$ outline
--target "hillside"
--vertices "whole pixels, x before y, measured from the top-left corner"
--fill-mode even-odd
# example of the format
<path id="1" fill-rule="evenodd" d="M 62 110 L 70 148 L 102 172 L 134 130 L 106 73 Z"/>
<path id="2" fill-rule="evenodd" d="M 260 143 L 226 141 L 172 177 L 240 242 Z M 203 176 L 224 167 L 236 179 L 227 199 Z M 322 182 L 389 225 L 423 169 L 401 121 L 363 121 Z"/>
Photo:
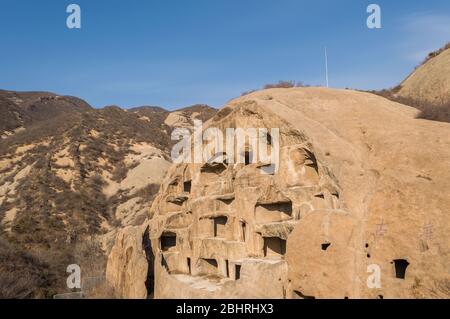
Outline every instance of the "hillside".
<path id="1" fill-rule="evenodd" d="M 402 83 L 394 88 L 376 91 L 371 92 L 385 97 L 393 101 L 414 107 L 421 111 L 417 116 L 419 118 L 450 123 L 450 44 L 448 44 L 440 49 L 430 53 L 423 63 L 416 68 Z"/>
<path id="2" fill-rule="evenodd" d="M 400 85 L 397 95 L 400 97 L 426 102 L 433 104 L 442 104 L 450 102 L 450 43 L 447 46 L 441 49 L 436 52 L 432 52 L 424 63 L 414 70 Z"/>
<path id="3" fill-rule="evenodd" d="M 103 276 L 105 256 L 118 228 L 128 225 L 141 224 L 146 217 L 148 208 L 170 163 L 169 153 L 171 144 L 170 135 L 172 127 L 164 123 L 171 112 L 156 108 L 152 114 L 146 107 L 135 110 L 124 110 L 116 106 L 94 109 L 81 99 L 42 92 L 31 93 L 0 91 L 0 108 L 5 115 L 0 122 L 1 141 L 0 147 L 0 258 L 4 261 L 0 265 L 0 297 L 49 297 L 58 292 L 65 291 L 66 266 L 73 263 L 84 265 L 84 271 L 92 276 Z M 17 283 L 16 278 L 28 278 L 22 283 Z"/>
<path id="4" fill-rule="evenodd" d="M 287 298 L 302 299 L 325 298 L 446 298 L 450 296 L 449 256 L 450 224 L 447 213 L 450 201 L 446 191 L 450 186 L 450 125 L 416 118 L 420 111 L 369 93 L 321 88 L 292 88 L 258 91 L 232 101 L 210 120 L 205 128 L 280 128 L 280 168 L 273 174 L 262 174 L 261 169 L 268 163 L 259 161 L 230 165 L 231 159 L 218 163 L 186 164 L 172 164 L 152 205 L 148 220 L 140 226 L 126 228 L 119 234 L 108 260 L 107 277 L 120 297 L 141 298 L 152 296 L 156 298 Z M 367 283 L 373 267 L 379 267 L 382 286 L 369 287 Z M 272 138 L 264 140 L 267 148 L 276 151 Z M 244 152 L 255 154 L 256 150 L 247 142 Z"/>

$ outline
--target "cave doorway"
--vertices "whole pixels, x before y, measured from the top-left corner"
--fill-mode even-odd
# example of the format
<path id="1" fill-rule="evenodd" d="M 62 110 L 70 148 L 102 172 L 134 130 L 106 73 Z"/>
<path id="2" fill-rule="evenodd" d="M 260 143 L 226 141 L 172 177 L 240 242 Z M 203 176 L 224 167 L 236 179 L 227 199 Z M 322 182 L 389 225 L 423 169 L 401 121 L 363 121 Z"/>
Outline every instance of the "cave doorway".
<path id="1" fill-rule="evenodd" d="M 213 219 L 214 229 L 214 237 L 223 238 L 224 238 L 226 234 L 225 235 L 226 230 L 226 226 L 228 219 L 226 216 L 219 216 L 221 217 L 216 217 Z"/>
<path id="2" fill-rule="evenodd" d="M 393 261 L 395 268 L 395 270 L 396 278 L 403 279 L 405 279 L 407 267 L 409 266 L 409 262 L 407 260 L 403 259 L 397 259 Z"/>
<path id="3" fill-rule="evenodd" d="M 242 221 L 240 222 L 241 226 L 241 240 L 242 242 L 246 242 L 246 226 L 247 226 L 246 222 Z"/>
<path id="4" fill-rule="evenodd" d="M 145 284 L 147 291 L 147 298 L 149 299 L 153 299 L 154 293 L 154 285 L 155 281 L 154 270 L 155 257 L 153 251 L 150 238 L 149 235 L 149 229 L 148 226 L 144 233 L 143 238 L 142 247 L 146 255 L 146 257 L 148 265 L 147 276 Z"/>
<path id="5" fill-rule="evenodd" d="M 286 240 L 284 240 L 278 237 L 264 237 L 264 257 L 281 257 L 285 255 L 286 251 Z"/>
<path id="6" fill-rule="evenodd" d="M 188 273 L 190 276 L 192 272 L 191 269 L 191 258 L 188 257 L 187 259 Z"/>
<path id="7" fill-rule="evenodd" d="M 240 264 L 236 264 L 235 267 L 235 280 L 239 280 L 241 276 L 241 266 Z"/>
<path id="8" fill-rule="evenodd" d="M 191 193 L 192 186 L 192 182 L 190 181 L 185 181 L 183 187 L 184 192 L 187 193 Z"/>
<path id="9" fill-rule="evenodd" d="M 162 234 L 160 238 L 160 248 L 162 251 L 166 251 L 173 250 L 176 246 L 176 234 L 171 232 L 166 232 Z"/>

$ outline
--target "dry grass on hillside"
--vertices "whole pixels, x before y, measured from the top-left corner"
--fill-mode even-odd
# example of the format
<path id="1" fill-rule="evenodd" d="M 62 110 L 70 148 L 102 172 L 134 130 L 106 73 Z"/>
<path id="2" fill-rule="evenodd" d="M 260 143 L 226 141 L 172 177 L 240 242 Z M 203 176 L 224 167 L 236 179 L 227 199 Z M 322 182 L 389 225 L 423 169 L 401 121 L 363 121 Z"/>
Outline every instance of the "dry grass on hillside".
<path id="1" fill-rule="evenodd" d="M 450 123 L 450 101 L 443 101 L 439 103 L 434 103 L 428 102 L 424 100 L 419 100 L 397 96 L 395 93 L 399 91 L 400 85 L 394 88 L 389 90 L 376 91 L 372 91 L 372 93 L 382 96 L 390 100 L 413 107 L 421 111 L 417 117 L 417 118 Z"/>
<path id="2" fill-rule="evenodd" d="M 431 59 L 439 55 L 443 52 L 448 49 L 450 49 L 450 43 L 449 41 L 446 45 L 441 48 L 430 53 L 428 55 L 425 59 L 419 66 L 424 64 L 430 60 Z"/>

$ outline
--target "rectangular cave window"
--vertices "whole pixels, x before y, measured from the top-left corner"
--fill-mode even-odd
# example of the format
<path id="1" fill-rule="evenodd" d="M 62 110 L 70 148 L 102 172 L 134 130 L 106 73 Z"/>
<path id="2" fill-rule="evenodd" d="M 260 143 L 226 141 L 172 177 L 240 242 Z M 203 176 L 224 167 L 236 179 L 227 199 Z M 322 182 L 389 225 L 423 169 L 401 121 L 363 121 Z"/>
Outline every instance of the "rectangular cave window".
<path id="1" fill-rule="evenodd" d="M 280 257 L 285 255 L 286 251 L 286 240 L 284 240 L 278 237 L 264 237 L 264 256 L 267 257 Z"/>
<path id="2" fill-rule="evenodd" d="M 188 257 L 187 260 L 188 274 L 189 274 L 193 273 L 191 271 L 191 258 Z"/>
<path id="3" fill-rule="evenodd" d="M 184 192 L 189 193 L 191 192 L 192 182 L 190 181 L 185 181 L 184 184 Z"/>
<path id="4" fill-rule="evenodd" d="M 160 247 L 162 251 L 168 251 L 176 246 L 176 234 L 174 233 L 163 233 L 160 238 Z"/>
<path id="5" fill-rule="evenodd" d="M 268 145 L 272 145 L 272 137 L 267 131 L 266 136 L 266 144 Z"/>
<path id="6" fill-rule="evenodd" d="M 257 205 L 267 210 L 267 212 L 280 212 L 284 213 L 288 215 L 292 215 L 292 202 L 284 202 L 282 203 L 265 204 L 261 204 Z"/>
<path id="7" fill-rule="evenodd" d="M 225 260 L 226 272 L 226 277 L 228 278 L 230 277 L 229 268 L 229 261 L 227 260 Z"/>
<path id="8" fill-rule="evenodd" d="M 240 223 L 241 225 L 241 241 L 245 242 L 246 240 L 246 222 L 242 222 Z"/>
<path id="9" fill-rule="evenodd" d="M 253 160 L 252 157 L 252 153 L 248 151 L 246 151 L 244 155 L 245 159 L 245 165 L 247 165 L 251 164 L 252 160 Z"/>
<path id="10" fill-rule="evenodd" d="M 397 259 L 392 261 L 395 265 L 395 268 L 396 278 L 403 279 L 405 279 L 406 274 L 406 270 L 409 265 L 409 263 L 407 260 L 403 259 Z"/>
<path id="11" fill-rule="evenodd" d="M 279 222 L 292 219 L 293 211 L 292 202 L 283 202 L 279 203 L 271 203 L 257 204 L 255 208 L 255 213 L 256 221 L 260 223 L 264 223 Z"/>
<path id="12" fill-rule="evenodd" d="M 208 264 L 215 268 L 218 268 L 218 264 L 216 260 L 214 259 L 204 259 Z"/>
<path id="13" fill-rule="evenodd" d="M 218 237 L 221 238 L 225 237 L 225 229 L 227 222 L 228 218 L 224 216 L 219 216 L 221 217 L 216 217 L 212 220 L 214 220 L 214 237 Z"/>
<path id="14" fill-rule="evenodd" d="M 237 264 L 235 266 L 235 280 L 239 280 L 241 276 L 241 265 Z"/>

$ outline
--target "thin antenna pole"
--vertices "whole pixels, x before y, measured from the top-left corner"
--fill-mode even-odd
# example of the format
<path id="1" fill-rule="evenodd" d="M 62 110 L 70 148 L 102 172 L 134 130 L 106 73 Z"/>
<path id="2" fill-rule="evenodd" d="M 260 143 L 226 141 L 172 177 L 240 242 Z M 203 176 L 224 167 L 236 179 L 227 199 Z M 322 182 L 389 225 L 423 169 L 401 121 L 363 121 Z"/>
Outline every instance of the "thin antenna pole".
<path id="1" fill-rule="evenodd" d="M 325 47 L 325 60 L 326 76 L 326 87 L 329 88 L 329 84 L 328 69 L 328 60 L 327 47 Z"/>

